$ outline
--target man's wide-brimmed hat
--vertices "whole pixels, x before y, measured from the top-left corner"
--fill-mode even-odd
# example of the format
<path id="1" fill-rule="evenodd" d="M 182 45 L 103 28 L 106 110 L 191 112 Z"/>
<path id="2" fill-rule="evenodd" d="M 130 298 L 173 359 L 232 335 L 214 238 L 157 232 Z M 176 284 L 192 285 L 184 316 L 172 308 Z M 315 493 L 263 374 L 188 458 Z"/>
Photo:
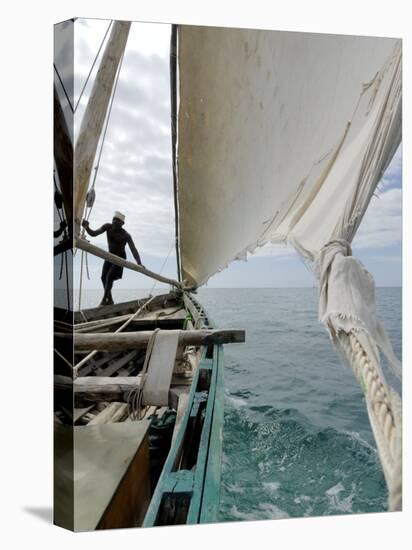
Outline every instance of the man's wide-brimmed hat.
<path id="1" fill-rule="evenodd" d="M 125 222 L 125 215 L 118 211 L 115 211 L 113 217 L 118 219 L 122 221 L 123 222 Z"/>

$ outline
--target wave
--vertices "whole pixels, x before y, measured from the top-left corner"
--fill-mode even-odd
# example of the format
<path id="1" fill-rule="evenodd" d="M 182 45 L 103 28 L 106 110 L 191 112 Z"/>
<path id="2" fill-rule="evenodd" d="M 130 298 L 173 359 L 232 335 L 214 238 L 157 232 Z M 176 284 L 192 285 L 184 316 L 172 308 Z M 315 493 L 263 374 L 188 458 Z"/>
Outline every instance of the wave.
<path id="1" fill-rule="evenodd" d="M 225 521 L 276 519 L 287 517 L 319 516 L 352 513 L 378 512 L 386 509 L 387 495 L 385 483 L 376 450 L 356 432 L 341 431 L 332 427 L 320 428 L 314 424 L 298 410 L 293 408 L 277 409 L 264 405 L 247 408 L 247 401 L 240 405 L 239 398 L 229 397 L 226 404 L 223 446 L 224 456 L 222 472 L 221 519 Z M 256 411 L 261 414 L 262 421 L 256 421 Z"/>

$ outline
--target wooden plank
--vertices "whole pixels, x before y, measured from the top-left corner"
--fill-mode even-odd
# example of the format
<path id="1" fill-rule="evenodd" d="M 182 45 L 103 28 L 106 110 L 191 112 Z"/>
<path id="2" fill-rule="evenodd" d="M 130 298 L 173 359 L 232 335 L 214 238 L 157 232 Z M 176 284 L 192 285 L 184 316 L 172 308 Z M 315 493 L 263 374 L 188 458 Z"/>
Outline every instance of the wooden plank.
<path id="1" fill-rule="evenodd" d="M 104 401 L 111 402 L 126 402 L 129 392 L 140 384 L 141 375 L 136 376 L 116 377 L 79 377 L 73 382 L 71 378 L 60 375 L 55 375 L 54 380 L 54 386 L 56 391 L 62 391 L 71 392 L 74 388 L 74 397 L 83 399 L 97 403 Z M 191 384 L 190 380 L 186 381 L 186 384 L 182 384 L 180 380 L 172 378 L 172 382 L 169 394 L 169 400 L 173 406 L 177 401 L 177 396 L 179 392 L 186 391 L 187 386 Z"/>
<path id="2" fill-rule="evenodd" d="M 181 284 L 177 281 L 163 276 L 144 268 L 137 264 L 122 258 L 105 250 L 93 245 L 81 237 L 77 237 L 75 240 L 75 247 L 90 253 L 105 260 L 107 260 L 116 265 L 135 271 L 155 280 L 180 288 L 181 288 Z"/>
<path id="3" fill-rule="evenodd" d="M 223 346 L 217 346 L 217 369 L 216 388 L 213 413 L 212 426 L 209 444 L 209 450 L 204 485 L 200 516 L 200 523 L 212 523 L 218 521 L 221 480 L 221 464 L 223 437 L 224 409 L 224 355 Z"/>
<path id="4" fill-rule="evenodd" d="M 199 522 L 200 514 L 200 510 L 203 493 L 203 487 L 205 476 L 207 459 L 209 451 L 209 445 L 214 405 L 216 391 L 218 366 L 217 361 L 217 349 L 215 345 L 214 350 L 213 367 L 207 399 L 206 412 L 201 435 L 198 452 L 194 482 L 193 495 L 191 500 L 187 518 L 187 524 L 195 524 Z M 201 367 L 200 363 L 199 372 Z"/>
<path id="5" fill-rule="evenodd" d="M 196 369 L 194 378 L 191 387 L 188 399 L 188 406 L 185 411 L 181 426 L 174 440 L 163 468 L 161 475 L 159 479 L 149 507 L 144 520 L 143 525 L 145 527 L 155 526 L 165 487 L 167 486 L 169 476 L 175 467 L 180 456 L 183 445 L 190 414 L 190 408 L 194 398 L 199 374 L 199 369 Z"/>
<path id="6" fill-rule="evenodd" d="M 117 372 L 134 358 L 138 353 L 137 349 L 132 351 L 125 355 L 124 355 L 105 367 L 99 367 L 96 371 L 97 376 L 111 376 Z M 83 374 L 84 376 L 84 371 Z"/>
<path id="7" fill-rule="evenodd" d="M 152 331 L 142 331 L 138 332 L 99 334 L 88 333 L 75 335 L 74 338 L 76 352 L 95 350 L 106 351 L 121 351 L 129 349 L 134 349 L 146 347 L 153 333 Z M 195 346 L 215 344 L 234 343 L 240 343 L 245 342 L 245 330 L 237 329 L 204 329 L 200 330 L 181 331 L 179 337 L 179 345 L 184 346 Z M 73 336 L 62 333 L 56 333 L 55 338 L 57 342 L 64 342 Z"/>
<path id="8" fill-rule="evenodd" d="M 181 393 L 179 396 L 178 401 L 176 418 L 172 438 L 172 446 L 174 441 L 182 423 L 183 419 L 188 403 L 189 397 L 189 393 Z"/>
<path id="9" fill-rule="evenodd" d="M 179 331 L 160 331 L 156 334 L 148 365 L 148 368 L 143 390 L 142 401 L 143 405 L 156 405 L 161 406 L 168 405 L 169 399 L 169 390 L 171 383 L 179 337 Z"/>
<path id="10" fill-rule="evenodd" d="M 156 324 L 169 323 L 173 321 L 184 321 L 187 312 L 182 308 L 176 311 L 176 308 L 168 308 L 155 312 L 142 312 L 139 317 L 130 322 L 135 326 L 151 324 Z M 103 319 L 80 324 L 74 327 L 76 333 L 92 332 L 110 327 L 121 323 L 130 318 L 130 314 L 123 315 L 107 319 Z"/>
<path id="11" fill-rule="evenodd" d="M 87 376 L 94 371 L 99 369 L 106 363 L 118 357 L 122 353 L 116 352 L 114 353 L 105 353 L 104 356 L 97 360 L 94 360 L 94 358 L 90 358 L 90 361 L 83 366 L 81 370 L 81 376 Z"/>

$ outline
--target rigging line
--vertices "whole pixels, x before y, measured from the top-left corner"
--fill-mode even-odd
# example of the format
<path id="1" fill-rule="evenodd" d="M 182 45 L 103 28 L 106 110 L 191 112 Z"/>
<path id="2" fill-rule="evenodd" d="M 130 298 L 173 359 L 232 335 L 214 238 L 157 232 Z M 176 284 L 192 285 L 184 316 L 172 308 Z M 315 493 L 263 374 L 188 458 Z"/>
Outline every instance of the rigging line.
<path id="1" fill-rule="evenodd" d="M 175 240 L 177 267 L 178 282 L 181 282 L 181 263 L 179 245 L 179 227 L 178 204 L 178 191 L 177 168 L 177 150 L 176 146 L 177 140 L 177 25 L 172 25 L 170 44 L 170 83 L 171 105 L 171 130 L 172 152 L 173 187 L 174 193 L 175 225 Z"/>
<path id="2" fill-rule="evenodd" d="M 69 104 L 72 113 L 74 113 L 72 102 L 71 102 L 66 89 L 60 75 L 58 70 L 55 63 L 54 65 L 53 63 L 54 68 L 60 83 L 66 98 Z"/>
<path id="3" fill-rule="evenodd" d="M 62 280 L 63 273 L 64 261 L 64 257 L 65 257 L 63 253 L 61 255 L 61 260 L 59 276 L 59 280 Z"/>
<path id="4" fill-rule="evenodd" d="M 111 114 L 115 95 L 116 93 L 120 73 L 124 57 L 124 53 L 123 53 L 120 61 L 118 70 L 115 79 L 112 96 L 110 102 L 106 119 L 105 126 L 102 137 L 100 150 L 98 156 L 97 163 L 94 169 L 95 171 L 91 188 L 94 188 L 101 159 L 104 146 L 105 140 L 106 135 Z"/>
<path id="5" fill-rule="evenodd" d="M 104 131 L 103 131 L 99 153 L 96 166 L 94 168 L 94 172 L 93 181 L 89 191 L 95 187 L 96 183 L 97 175 L 100 164 L 106 135 L 110 118 L 115 95 L 116 94 L 117 86 L 122 65 L 124 56 L 124 52 L 123 52 L 116 75 L 112 94 L 105 123 Z M 88 211 L 85 218 L 88 221 L 92 210 L 94 205 L 94 202 Z M 82 233 L 82 237 L 86 236 L 85 235 L 85 230 L 83 227 Z M 79 311 L 80 309 L 80 303 L 81 289 L 80 287 L 79 304 Z M 83 266 L 83 254 L 82 256 L 82 268 Z M 82 278 L 80 283 L 82 285 Z M 107 29 L 106 35 L 108 31 Z M 88 266 L 86 269 L 88 270 Z"/>
<path id="6" fill-rule="evenodd" d="M 172 250 L 174 246 L 174 242 L 172 242 L 172 244 L 167 255 L 159 272 L 159 275 L 161 275 L 166 264 L 168 260 Z M 150 291 L 149 296 L 153 294 L 152 293 L 154 290 L 155 286 L 156 286 L 158 281 L 156 279 Z"/>
<path id="7" fill-rule="evenodd" d="M 76 111 L 79 105 L 84 92 L 87 85 L 90 77 L 95 65 L 100 53 L 111 26 L 112 26 L 113 20 L 111 20 L 107 28 L 99 48 L 92 64 L 79 96 L 78 100 L 74 108 L 74 113 L 76 113 Z"/>
<path id="8" fill-rule="evenodd" d="M 67 256 L 67 252 L 65 249 L 64 254 L 65 258 L 66 274 L 66 284 L 67 302 L 68 310 L 70 310 L 70 295 L 69 282 L 68 263 Z"/>

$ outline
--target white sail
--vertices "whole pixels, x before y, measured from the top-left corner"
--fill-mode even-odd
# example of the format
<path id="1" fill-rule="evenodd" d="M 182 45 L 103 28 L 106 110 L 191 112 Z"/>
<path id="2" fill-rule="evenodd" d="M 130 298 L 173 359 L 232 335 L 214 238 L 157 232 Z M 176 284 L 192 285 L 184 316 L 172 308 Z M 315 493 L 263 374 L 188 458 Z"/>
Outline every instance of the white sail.
<path id="1" fill-rule="evenodd" d="M 400 69 L 401 41 L 397 39 L 203 27 L 179 26 L 179 67 L 180 95 L 178 141 L 178 165 L 181 261 L 183 276 L 191 285 L 201 285 L 230 262 L 246 255 L 267 242 L 290 242 L 307 260 L 314 260 L 324 245 L 332 239 L 341 238 L 351 242 L 374 190 L 401 139 L 401 74 Z"/>
<path id="2" fill-rule="evenodd" d="M 180 248 L 183 277 L 194 286 L 199 286 L 234 259 L 243 257 L 268 241 L 290 243 L 313 267 L 319 280 L 319 315 L 335 345 L 348 360 L 364 393 L 368 412 L 389 492 L 389 509 L 400 510 L 402 505 L 402 421 L 400 396 L 387 384 L 380 363 L 379 350 L 383 352 L 396 373 L 400 376 L 400 366 L 383 327 L 376 316 L 374 280 L 361 263 L 351 255 L 351 243 L 378 182 L 401 140 L 401 41 L 393 39 L 183 26 L 179 28 L 180 96 L 178 143 L 178 191 L 180 222 Z"/>

